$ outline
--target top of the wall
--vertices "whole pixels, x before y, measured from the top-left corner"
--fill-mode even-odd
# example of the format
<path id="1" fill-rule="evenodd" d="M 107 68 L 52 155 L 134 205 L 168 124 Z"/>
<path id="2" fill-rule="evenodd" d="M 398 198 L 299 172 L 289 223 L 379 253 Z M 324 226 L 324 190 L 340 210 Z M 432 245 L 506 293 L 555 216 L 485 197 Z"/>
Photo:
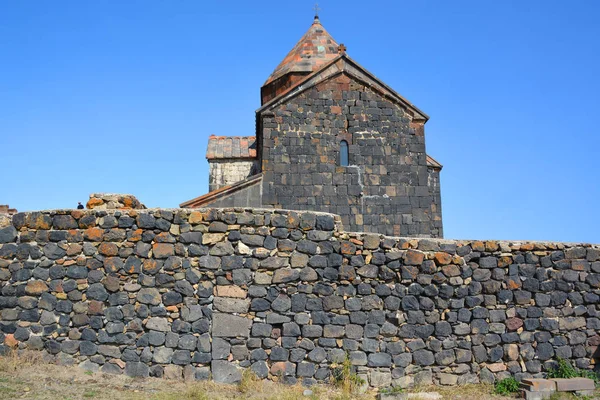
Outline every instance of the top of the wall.
<path id="1" fill-rule="evenodd" d="M 354 242 L 362 242 L 366 240 L 373 242 L 379 242 L 381 247 L 391 246 L 401 249 L 415 249 L 423 251 L 444 251 L 451 247 L 459 247 L 469 245 L 478 251 L 510 253 L 517 251 L 534 251 L 557 250 L 574 247 L 585 247 L 600 248 L 600 244 L 573 242 L 532 241 L 522 240 L 479 240 L 471 239 L 465 240 L 410 237 L 394 237 L 371 233 L 344 231 L 340 216 L 330 213 L 310 211 L 302 211 L 262 208 L 231 207 L 233 208 L 162 208 L 140 209 L 61 209 L 21 212 L 9 217 L 0 227 L 12 225 L 17 229 L 87 229 L 85 216 L 93 216 L 97 218 L 126 215 L 135 218 L 141 215 L 152 215 L 156 218 L 174 221 L 178 220 L 195 224 L 206 222 L 220 221 L 228 225 L 265 226 L 333 231 L 338 238 Z M 73 218 L 54 218 L 57 216 L 70 216 Z M 138 226 L 142 228 L 154 228 L 149 226 Z"/>

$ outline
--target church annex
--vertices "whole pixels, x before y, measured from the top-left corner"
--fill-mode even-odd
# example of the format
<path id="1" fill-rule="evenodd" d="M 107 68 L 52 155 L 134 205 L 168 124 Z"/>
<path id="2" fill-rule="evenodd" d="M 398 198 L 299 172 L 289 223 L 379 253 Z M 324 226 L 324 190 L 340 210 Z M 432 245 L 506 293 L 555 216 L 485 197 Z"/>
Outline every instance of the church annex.
<path id="1" fill-rule="evenodd" d="M 313 24 L 268 78 L 261 89 L 261 106 L 256 112 L 256 135 L 240 137 L 210 136 L 206 155 L 210 168 L 210 193 L 182 203 L 180 207 L 256 207 L 322 211 L 340 215 L 345 229 L 396 236 L 443 237 L 440 188 L 441 165 L 426 153 L 424 125 L 430 117 L 367 71 L 347 55 L 345 46 L 336 42 L 315 17 Z"/>

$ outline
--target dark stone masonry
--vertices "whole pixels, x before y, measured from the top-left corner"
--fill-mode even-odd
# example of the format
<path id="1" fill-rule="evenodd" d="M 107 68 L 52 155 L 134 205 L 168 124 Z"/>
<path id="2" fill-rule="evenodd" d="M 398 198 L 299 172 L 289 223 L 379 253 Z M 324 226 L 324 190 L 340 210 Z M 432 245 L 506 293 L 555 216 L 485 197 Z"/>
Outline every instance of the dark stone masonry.
<path id="1" fill-rule="evenodd" d="M 250 207 L 328 212 L 339 215 L 344 226 L 351 231 L 415 237 L 443 238 L 440 174 L 443 166 L 426 152 L 425 124 L 430 117 L 373 75 L 346 54 L 346 46 L 335 41 L 316 16 L 308 30 L 271 74 L 261 89 L 261 106 L 256 112 L 255 136 L 210 136 L 206 155 L 210 168 L 210 192 L 179 204 L 185 208 L 224 207 Z"/>
<path id="2" fill-rule="evenodd" d="M 422 383 L 449 385 L 492 381 L 513 375 L 518 378 L 543 376 L 558 356 L 570 360 L 579 368 L 592 368 L 597 361 L 600 338 L 600 246 L 584 244 L 409 239 L 343 232 L 339 217 L 322 213 L 251 209 L 158 209 L 150 210 L 67 210 L 21 213 L 12 216 L 12 225 L 0 229 L 0 350 L 12 348 L 42 350 L 50 361 L 108 373 L 235 382 L 241 379 L 241 368 L 250 368 L 259 377 L 308 384 L 329 380 L 333 367 L 348 357 L 359 375 L 372 387 L 407 386 Z"/>

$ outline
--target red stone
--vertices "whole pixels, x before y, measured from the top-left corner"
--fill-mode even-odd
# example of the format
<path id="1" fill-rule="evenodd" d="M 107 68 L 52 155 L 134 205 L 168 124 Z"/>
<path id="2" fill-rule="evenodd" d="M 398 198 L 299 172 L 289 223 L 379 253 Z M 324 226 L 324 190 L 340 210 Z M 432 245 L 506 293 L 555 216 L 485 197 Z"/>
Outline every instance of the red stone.
<path id="1" fill-rule="evenodd" d="M 519 318 L 513 317 L 515 318 L 508 318 L 505 322 L 506 325 L 509 331 L 514 331 L 518 329 L 523 326 L 523 321 Z"/>

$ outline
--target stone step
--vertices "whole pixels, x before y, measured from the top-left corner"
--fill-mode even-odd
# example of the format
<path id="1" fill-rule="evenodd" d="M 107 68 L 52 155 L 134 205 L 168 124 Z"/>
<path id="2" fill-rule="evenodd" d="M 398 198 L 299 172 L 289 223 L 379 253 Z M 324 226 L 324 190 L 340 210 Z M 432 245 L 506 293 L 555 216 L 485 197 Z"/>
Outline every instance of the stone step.
<path id="1" fill-rule="evenodd" d="M 555 382 L 547 379 L 533 378 L 526 378 L 522 380 L 521 385 L 524 389 L 534 392 L 541 391 L 556 391 L 556 386 Z"/>
<path id="2" fill-rule="evenodd" d="M 568 379 L 560 378 L 554 378 L 549 380 L 552 381 L 556 384 L 556 390 L 560 392 L 570 391 L 595 390 L 595 384 L 593 380 L 588 378 L 572 378 Z"/>

